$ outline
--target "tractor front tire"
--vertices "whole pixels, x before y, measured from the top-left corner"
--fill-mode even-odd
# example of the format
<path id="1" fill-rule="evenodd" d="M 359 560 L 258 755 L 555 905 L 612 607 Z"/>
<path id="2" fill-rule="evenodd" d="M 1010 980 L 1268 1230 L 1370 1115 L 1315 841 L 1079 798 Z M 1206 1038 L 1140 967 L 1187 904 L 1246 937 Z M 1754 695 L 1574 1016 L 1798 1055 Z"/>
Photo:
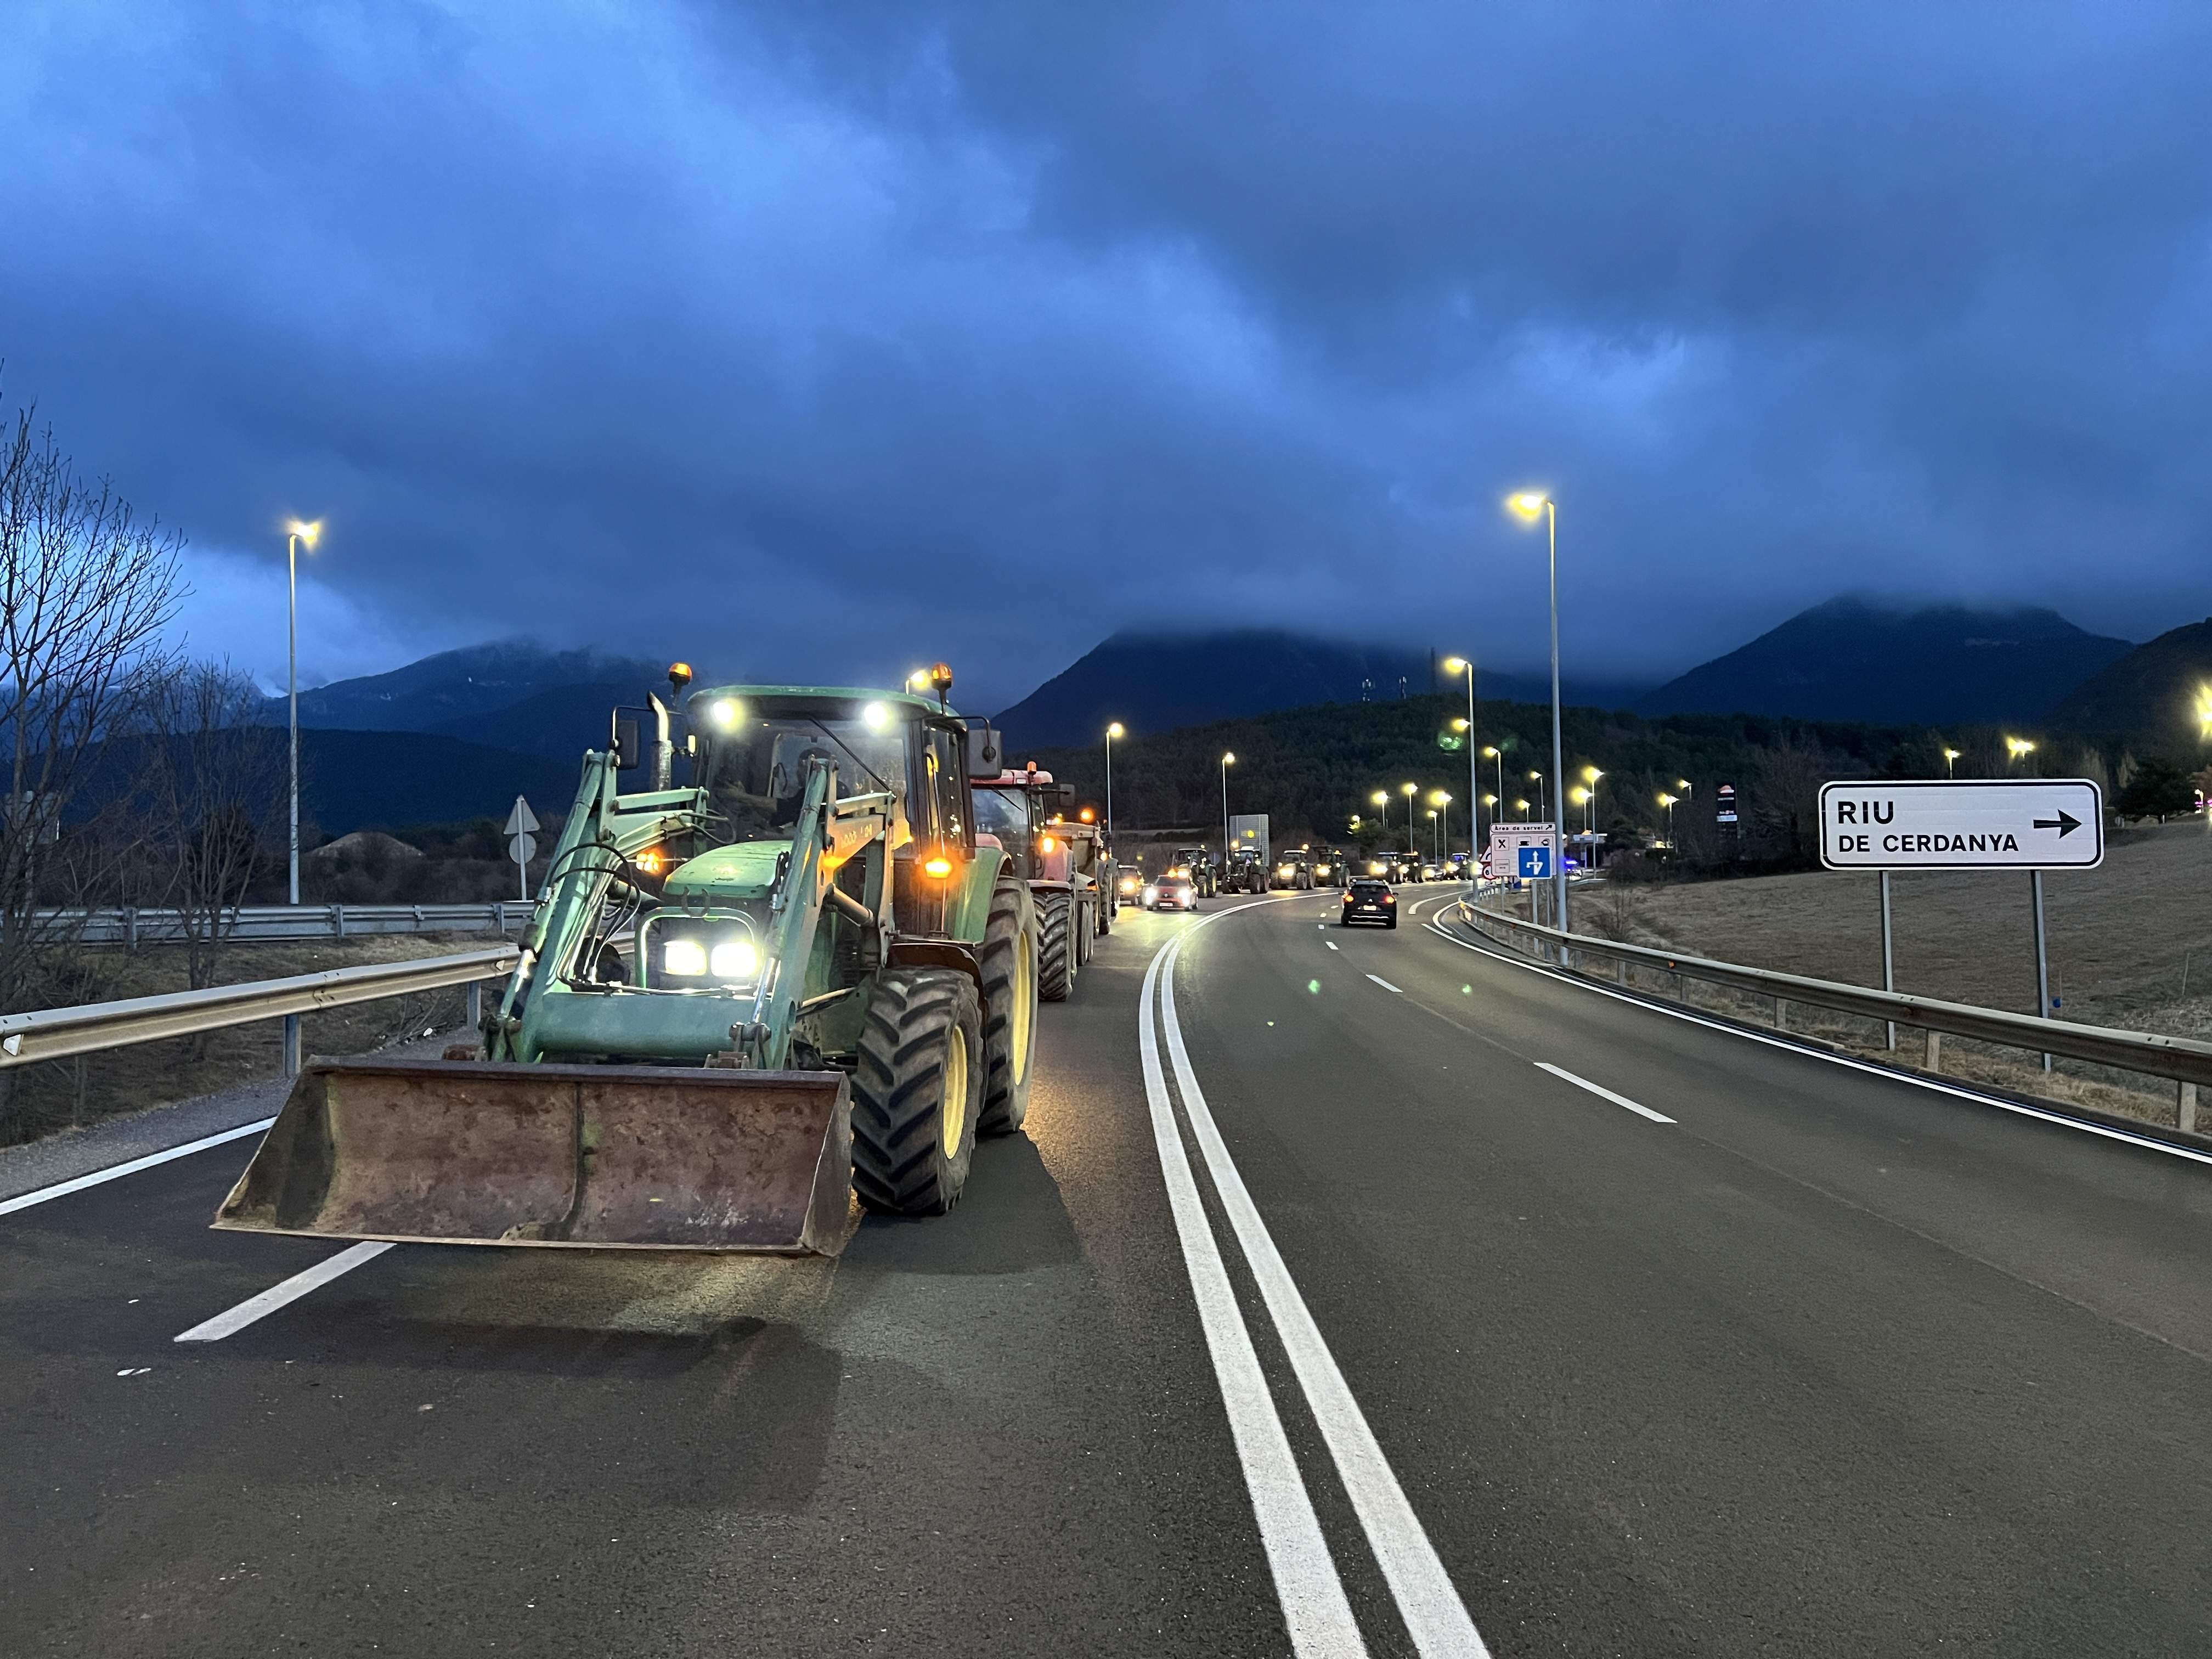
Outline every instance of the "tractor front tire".
<path id="1" fill-rule="evenodd" d="M 1079 903 L 1072 913 L 1071 927 L 1073 936 L 1075 956 L 1079 967 L 1089 964 L 1093 952 L 1093 941 L 1097 935 L 1095 900 L 1087 898 Z"/>
<path id="2" fill-rule="evenodd" d="M 1038 896 L 1039 944 L 1039 994 L 1043 1000 L 1064 1002 L 1072 994 L 1077 969 L 1070 934 L 1071 894 L 1049 892 Z"/>
<path id="3" fill-rule="evenodd" d="M 940 968 L 890 968 L 877 973 L 871 991 L 852 1085 L 853 1184 L 863 1206 L 880 1213 L 905 1216 L 942 1215 L 957 1203 L 969 1174 L 981 1113 L 986 1067 L 982 1024 L 975 983 L 963 971 Z"/>
<path id="4" fill-rule="evenodd" d="M 984 1135 L 1010 1134 L 1023 1127 L 1030 1097 L 1038 994 L 1036 915 L 1029 888 L 1016 878 L 1002 875 L 995 885 L 979 962 L 983 993 L 982 1012 L 986 1074 L 978 1133 Z"/>

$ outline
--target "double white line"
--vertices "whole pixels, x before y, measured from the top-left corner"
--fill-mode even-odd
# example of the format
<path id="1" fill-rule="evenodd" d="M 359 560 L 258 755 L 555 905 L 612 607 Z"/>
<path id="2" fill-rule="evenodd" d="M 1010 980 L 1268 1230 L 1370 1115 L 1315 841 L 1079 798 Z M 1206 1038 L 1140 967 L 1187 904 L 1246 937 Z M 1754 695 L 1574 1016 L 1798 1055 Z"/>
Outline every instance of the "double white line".
<path id="1" fill-rule="evenodd" d="M 1177 1233 L 1234 1440 L 1294 1650 L 1299 1656 L 1358 1656 L 1368 1653 L 1269 1389 L 1186 1152 L 1162 1060 L 1164 1045 L 1188 1127 L 1301 1389 L 1417 1650 L 1425 1659 L 1487 1659 L 1487 1650 L 1316 1325 L 1223 1142 L 1189 1062 L 1176 1013 L 1172 971 L 1183 944 L 1196 928 L 1231 912 L 1218 912 L 1184 930 L 1155 955 L 1146 975 L 1140 1005 L 1139 1049 L 1150 1113 Z"/>

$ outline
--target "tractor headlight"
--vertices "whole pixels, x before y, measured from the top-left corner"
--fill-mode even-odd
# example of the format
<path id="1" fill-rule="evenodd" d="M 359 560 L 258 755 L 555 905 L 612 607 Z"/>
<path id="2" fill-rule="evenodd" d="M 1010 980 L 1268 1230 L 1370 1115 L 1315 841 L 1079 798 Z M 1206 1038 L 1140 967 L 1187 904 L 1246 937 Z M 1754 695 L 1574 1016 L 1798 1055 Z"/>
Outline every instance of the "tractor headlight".
<path id="1" fill-rule="evenodd" d="M 709 708 L 709 715 L 715 725 L 724 730 L 731 729 L 736 725 L 742 713 L 741 704 L 732 699 L 725 698 L 715 701 Z"/>
<path id="2" fill-rule="evenodd" d="M 664 945 L 662 963 L 664 971 L 671 976 L 697 977 L 705 975 L 708 970 L 708 953 L 703 943 L 696 939 L 679 938 L 667 940 Z"/>
<path id="3" fill-rule="evenodd" d="M 715 944 L 710 952 L 711 972 L 715 978 L 732 981 L 750 979 L 757 974 L 759 964 L 758 951 L 750 940 L 739 939 Z"/>

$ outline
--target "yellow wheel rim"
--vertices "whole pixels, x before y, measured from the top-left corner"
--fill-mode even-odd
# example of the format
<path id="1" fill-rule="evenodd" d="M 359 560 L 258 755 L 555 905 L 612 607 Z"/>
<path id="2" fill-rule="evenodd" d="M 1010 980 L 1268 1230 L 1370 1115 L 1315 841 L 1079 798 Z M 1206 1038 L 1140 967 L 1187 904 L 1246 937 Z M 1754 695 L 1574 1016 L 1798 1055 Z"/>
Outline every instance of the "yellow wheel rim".
<path id="1" fill-rule="evenodd" d="M 964 1032 L 956 1024 L 949 1033 L 943 1078 L 944 1093 L 940 1109 L 941 1134 L 945 1156 L 948 1161 L 957 1158 L 964 1134 L 969 1098 L 969 1054 Z"/>
<path id="2" fill-rule="evenodd" d="M 1013 1084 L 1018 1086 L 1027 1079 L 1036 1000 L 1034 951 L 1018 947 L 1024 942 L 1018 939 L 1017 963 L 1013 982 L 1014 1004 L 1012 1018 L 1012 1046 L 1011 1066 Z"/>

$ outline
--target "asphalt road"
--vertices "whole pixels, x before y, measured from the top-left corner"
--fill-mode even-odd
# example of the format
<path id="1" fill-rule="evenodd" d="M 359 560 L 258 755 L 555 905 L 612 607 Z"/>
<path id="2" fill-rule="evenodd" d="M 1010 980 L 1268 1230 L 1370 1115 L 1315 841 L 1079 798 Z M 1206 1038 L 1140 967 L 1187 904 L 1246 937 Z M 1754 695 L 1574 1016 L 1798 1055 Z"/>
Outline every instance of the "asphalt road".
<path id="1" fill-rule="evenodd" d="M 336 1253 L 331 1244 L 206 1231 L 250 1138 L 0 1216 L 0 1653 L 122 1655 L 1042 1653 L 1629 1655 L 2212 1653 L 2211 1168 L 2016 1115 L 1573 987 L 1421 927 L 1346 933 L 1326 894 L 1213 904 L 1199 918 L 1124 915 L 1066 1006 L 1047 1008 L 1029 1133 L 981 1149 L 964 1204 L 941 1221 L 866 1224 L 835 1263 L 398 1247 L 213 1342 L 172 1340 Z"/>

